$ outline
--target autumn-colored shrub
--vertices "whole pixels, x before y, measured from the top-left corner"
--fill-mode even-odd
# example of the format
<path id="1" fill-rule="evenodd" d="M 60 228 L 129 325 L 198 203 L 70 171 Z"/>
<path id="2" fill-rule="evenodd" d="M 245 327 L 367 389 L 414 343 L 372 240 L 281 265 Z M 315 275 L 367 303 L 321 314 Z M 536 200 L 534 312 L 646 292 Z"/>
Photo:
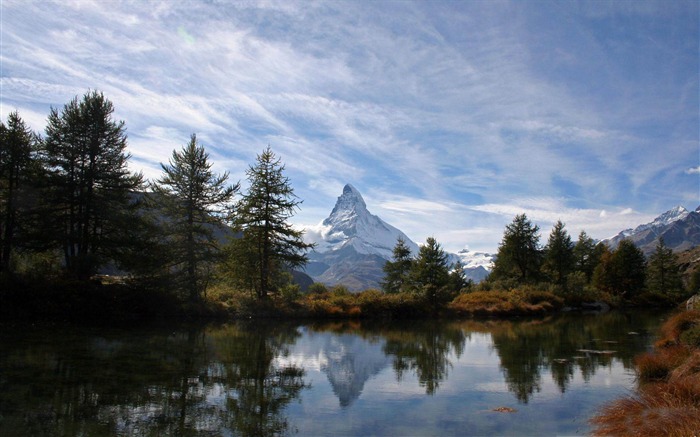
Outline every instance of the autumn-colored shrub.
<path id="1" fill-rule="evenodd" d="M 638 376 L 641 381 L 657 381 L 666 380 L 674 369 L 680 365 L 689 355 L 687 348 L 680 346 L 668 346 L 651 353 L 647 353 L 637 356 L 635 360 Z"/>
<path id="2" fill-rule="evenodd" d="M 512 315 L 530 315 L 543 314 L 563 306 L 563 300 L 550 292 L 531 289 L 518 289 L 510 291 L 478 291 L 459 295 L 448 305 L 448 309 L 459 315 L 474 315 L 489 316 Z"/>
<path id="3" fill-rule="evenodd" d="M 686 311 L 676 314 L 663 324 L 661 328 L 661 339 L 657 342 L 656 346 L 662 346 L 666 344 L 676 344 L 680 343 L 680 338 L 683 333 L 697 326 L 700 326 L 700 310 L 692 310 L 690 311 Z"/>

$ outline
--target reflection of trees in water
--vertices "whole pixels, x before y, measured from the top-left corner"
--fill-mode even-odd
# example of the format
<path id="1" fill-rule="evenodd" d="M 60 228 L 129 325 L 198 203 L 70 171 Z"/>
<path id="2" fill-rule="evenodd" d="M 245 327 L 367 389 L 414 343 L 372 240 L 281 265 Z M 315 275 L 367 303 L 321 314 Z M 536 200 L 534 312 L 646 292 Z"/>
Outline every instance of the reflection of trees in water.
<path id="1" fill-rule="evenodd" d="M 633 356 L 643 349 L 648 340 L 645 336 L 628 334 L 641 326 L 652 326 L 657 323 L 658 315 L 640 312 L 632 313 L 611 312 L 606 314 L 590 315 L 563 315 L 547 321 L 500 322 L 479 328 L 491 333 L 493 346 L 499 355 L 504 376 L 509 389 L 522 403 L 527 403 L 531 395 L 541 389 L 541 373 L 548 368 L 561 392 L 565 392 L 578 370 L 584 381 L 589 381 L 599 367 L 610 367 L 614 360 L 621 362 L 625 368 L 633 368 Z M 597 351 L 614 350 L 611 354 L 581 352 L 581 350 Z"/>
<path id="2" fill-rule="evenodd" d="M 11 339 L 6 331 L 0 341 L 0 430 L 3 435 L 213 435 L 227 429 L 235 435 L 261 435 L 278 434 L 289 430 L 283 409 L 305 386 L 302 368 L 276 366 L 274 359 L 286 353 L 287 346 L 298 336 L 294 328 L 232 326 L 207 330 L 197 328 L 175 333 L 150 332 L 133 335 L 124 332 L 105 338 L 92 337 L 77 331 L 67 331 L 61 336 L 51 335 L 51 341 L 42 340 L 42 332 L 14 333 Z"/>
<path id="3" fill-rule="evenodd" d="M 462 355 L 468 335 L 457 325 L 433 321 L 421 321 L 384 323 L 369 321 L 361 323 L 355 322 L 329 323 L 309 326 L 312 330 L 323 332 L 332 332 L 338 335 L 352 334 L 370 343 L 383 342 L 382 352 L 392 359 L 392 366 L 399 381 L 403 379 L 407 372 L 414 372 L 421 386 L 425 388 L 428 394 L 434 395 L 442 382 L 446 380 L 451 363 L 448 357 L 453 352 L 458 358 Z M 357 364 L 358 354 L 344 354 L 339 363 L 355 370 L 364 366 L 368 367 L 365 363 Z M 377 369 L 385 364 L 375 358 Z"/>
<path id="4" fill-rule="evenodd" d="M 383 333 L 387 338 L 384 350 L 387 355 L 393 356 L 393 365 L 398 381 L 402 379 L 406 371 L 415 372 L 420 385 L 426 389 L 426 393 L 431 395 L 435 393 L 442 382 L 448 378 L 448 371 L 451 366 L 448 356 L 452 351 L 459 358 L 463 352 L 466 339 L 464 330 L 435 322 L 416 323 L 399 331 L 394 330 Z"/>

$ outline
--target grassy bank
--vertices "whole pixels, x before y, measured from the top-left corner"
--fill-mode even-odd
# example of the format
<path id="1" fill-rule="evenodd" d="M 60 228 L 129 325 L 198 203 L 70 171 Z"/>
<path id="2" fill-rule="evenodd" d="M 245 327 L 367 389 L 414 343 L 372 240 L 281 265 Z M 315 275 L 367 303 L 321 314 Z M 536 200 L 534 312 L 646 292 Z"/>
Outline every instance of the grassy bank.
<path id="1" fill-rule="evenodd" d="M 436 304 L 425 296 L 415 293 L 404 293 L 388 294 L 372 289 L 357 293 L 350 293 L 343 287 L 335 287 L 324 291 L 290 295 L 281 293 L 263 301 L 256 300 L 248 294 L 226 289 L 215 289 L 208 295 L 216 307 L 220 306 L 232 317 L 278 317 L 299 318 L 344 319 L 356 318 L 360 319 L 385 318 L 401 319 L 435 317 L 448 318 L 479 317 L 506 317 L 526 315 L 542 315 L 556 311 L 563 307 L 563 300 L 552 293 L 532 290 L 494 291 L 486 291 L 458 294 L 453 300 Z"/>
<path id="2" fill-rule="evenodd" d="M 261 318 L 316 319 L 387 319 L 452 318 L 504 318 L 520 316 L 539 316 L 549 314 L 574 304 L 551 292 L 527 286 L 508 290 L 481 290 L 461 293 L 451 296 L 438 295 L 439 300 L 433 295 L 409 292 L 389 294 L 373 289 L 354 294 L 341 286 L 328 288 L 319 284 L 309 292 L 303 293 L 293 286 L 269 295 L 267 299 L 257 299 L 252 293 L 239 291 L 220 284 L 209 287 L 201 300 L 193 303 L 162 286 L 156 287 L 103 277 L 90 281 L 80 282 L 61 279 L 42 280 L 15 278 L 11 281 L 5 280 L 0 288 L 0 316 L 4 319 L 41 320 L 94 323 L 128 322 L 158 318 L 193 319 L 238 319 Z"/>
<path id="3" fill-rule="evenodd" d="M 661 329 L 661 338 L 655 345 L 654 351 L 637 357 L 635 363 L 639 380 L 637 392 L 632 396 L 623 398 L 606 405 L 592 421 L 595 436 L 620 435 L 690 436 L 697 435 L 700 430 L 700 310 L 691 310 L 682 312 L 668 320 Z"/>

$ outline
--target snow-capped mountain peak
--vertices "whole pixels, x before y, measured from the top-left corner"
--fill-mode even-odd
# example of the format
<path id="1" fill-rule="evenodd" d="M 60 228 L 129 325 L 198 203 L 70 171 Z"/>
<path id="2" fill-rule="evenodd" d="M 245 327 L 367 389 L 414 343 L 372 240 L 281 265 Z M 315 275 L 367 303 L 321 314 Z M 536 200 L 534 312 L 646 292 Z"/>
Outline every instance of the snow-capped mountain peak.
<path id="1" fill-rule="evenodd" d="M 399 237 L 403 239 L 415 254 L 418 250 L 418 245 L 412 241 L 401 231 L 385 222 L 377 216 L 370 213 L 362 196 L 358 190 L 348 183 L 338 198 L 330 215 L 319 225 L 312 229 L 307 229 L 307 235 L 316 234 L 317 252 L 323 252 L 336 250 L 350 246 L 354 248 L 357 253 L 378 255 L 386 259 L 391 259 L 393 249 Z"/>
<path id="2" fill-rule="evenodd" d="M 676 207 L 662 214 L 655 219 L 651 224 L 655 226 L 664 226 L 672 223 L 678 220 L 681 220 L 686 217 L 689 213 L 687 209 L 682 206 L 676 206 Z"/>
<path id="3" fill-rule="evenodd" d="M 675 250 L 684 250 L 698 244 L 700 237 L 700 207 L 692 212 L 681 206 L 677 206 L 655 218 L 652 222 L 640 225 L 633 229 L 627 229 L 610 238 L 602 241 L 612 248 L 616 248 L 621 240 L 630 239 L 648 255 L 653 252 L 660 237 L 664 239 L 665 244 Z"/>
<path id="4" fill-rule="evenodd" d="M 628 229 L 623 231 L 622 234 L 626 237 L 651 229 L 656 229 L 664 227 L 684 218 L 689 214 L 688 210 L 682 206 L 677 206 L 655 218 L 652 222 L 640 225 L 633 229 Z"/>
<path id="5" fill-rule="evenodd" d="M 356 188 L 349 184 L 345 184 L 342 195 L 338 197 L 336 204 L 329 217 L 324 220 L 323 224 L 328 225 L 348 218 L 353 214 L 363 214 L 368 213 L 365 201 L 360 193 Z"/>

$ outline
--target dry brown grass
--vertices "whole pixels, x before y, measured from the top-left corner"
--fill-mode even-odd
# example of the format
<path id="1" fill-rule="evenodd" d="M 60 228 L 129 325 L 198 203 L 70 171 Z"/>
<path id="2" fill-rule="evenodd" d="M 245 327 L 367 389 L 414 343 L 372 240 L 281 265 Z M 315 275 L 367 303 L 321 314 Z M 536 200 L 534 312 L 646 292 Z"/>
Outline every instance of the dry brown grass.
<path id="1" fill-rule="evenodd" d="M 605 406 L 591 421 L 594 427 L 593 436 L 663 436 L 680 437 L 700 435 L 700 350 L 679 342 L 680 337 L 700 321 L 700 311 L 688 311 L 674 316 L 661 327 L 662 339 L 657 344 L 655 353 L 640 355 L 635 361 L 638 372 L 640 384 L 636 395 L 620 399 Z"/>
<path id="2" fill-rule="evenodd" d="M 595 428 L 593 434 L 597 436 L 675 436 L 682 437 L 699 435 L 700 429 L 700 379 L 681 379 L 673 382 L 657 383 L 651 384 L 642 389 L 638 395 L 618 400 L 607 405 L 592 421 Z"/>
<path id="3" fill-rule="evenodd" d="M 549 292 L 526 290 L 513 290 L 511 291 L 478 291 L 459 295 L 447 306 L 451 311 L 458 315 L 502 316 L 507 315 L 538 315 L 550 312 L 562 306 L 562 299 Z"/>

